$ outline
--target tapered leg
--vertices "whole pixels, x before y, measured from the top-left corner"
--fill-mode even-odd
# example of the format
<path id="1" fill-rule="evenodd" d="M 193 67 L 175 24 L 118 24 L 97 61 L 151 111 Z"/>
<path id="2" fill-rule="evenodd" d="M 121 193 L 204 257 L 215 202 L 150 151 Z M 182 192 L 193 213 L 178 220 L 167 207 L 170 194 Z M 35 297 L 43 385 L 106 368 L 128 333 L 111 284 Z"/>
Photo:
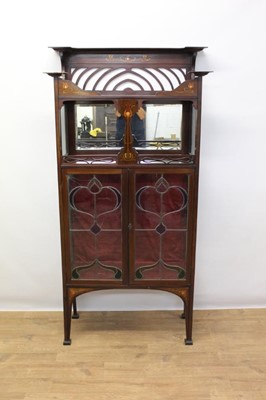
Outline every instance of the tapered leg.
<path id="1" fill-rule="evenodd" d="M 73 310 L 72 319 L 78 319 L 79 317 L 79 315 L 77 311 L 77 303 L 76 298 L 74 298 L 73 303 Z"/>
<path id="2" fill-rule="evenodd" d="M 69 298 L 67 288 L 66 291 L 64 298 L 64 340 L 63 344 L 66 345 L 70 345 L 71 343 L 70 335 L 71 327 L 71 311 L 72 307 L 71 302 Z"/>
<path id="3" fill-rule="evenodd" d="M 181 315 L 180 318 L 185 319 L 186 333 L 185 344 L 187 345 L 191 345 L 193 344 L 192 337 L 192 328 L 193 306 L 193 288 L 189 286 L 186 287 L 174 288 L 165 287 L 160 289 L 174 294 L 178 296 L 183 300 L 184 306 L 184 311 Z"/>
<path id="4" fill-rule="evenodd" d="M 193 296 L 190 288 L 188 298 L 186 302 L 184 302 L 184 312 L 185 316 L 186 332 L 186 336 L 185 341 L 184 339 L 186 345 L 193 345 L 192 335 L 192 331 L 193 313 Z"/>

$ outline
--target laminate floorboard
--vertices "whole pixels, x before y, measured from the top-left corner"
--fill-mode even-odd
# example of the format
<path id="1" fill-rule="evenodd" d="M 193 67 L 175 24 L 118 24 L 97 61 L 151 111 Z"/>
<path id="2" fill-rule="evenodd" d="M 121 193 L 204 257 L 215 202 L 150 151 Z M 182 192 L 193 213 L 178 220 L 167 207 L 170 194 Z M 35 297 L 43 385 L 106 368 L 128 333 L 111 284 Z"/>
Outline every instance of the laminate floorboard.
<path id="1" fill-rule="evenodd" d="M 226 310 L 194 311 L 193 346 L 184 346 L 183 341 L 185 328 L 178 311 L 118 312 L 80 312 L 80 320 L 72 320 L 72 346 L 63 346 L 63 317 L 61 312 L 0 312 L 0 400 L 155 400 L 266 400 L 266 309 L 243 309 L 241 310 Z"/>

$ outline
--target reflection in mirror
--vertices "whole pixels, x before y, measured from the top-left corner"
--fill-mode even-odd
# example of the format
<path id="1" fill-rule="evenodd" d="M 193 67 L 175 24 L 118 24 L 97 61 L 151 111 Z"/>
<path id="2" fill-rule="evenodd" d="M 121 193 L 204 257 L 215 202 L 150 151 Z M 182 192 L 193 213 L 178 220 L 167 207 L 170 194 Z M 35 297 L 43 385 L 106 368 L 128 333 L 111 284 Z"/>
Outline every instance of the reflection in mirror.
<path id="1" fill-rule="evenodd" d="M 181 139 L 182 117 L 182 104 L 146 104 L 146 146 L 150 146 L 155 147 L 159 149 L 172 149 L 181 150 Z"/>
<path id="2" fill-rule="evenodd" d="M 191 154 L 195 155 L 196 143 L 195 144 L 196 137 L 196 130 L 197 112 L 197 108 L 196 110 L 193 106 L 192 113 L 192 124 L 191 147 Z"/>
<path id="3" fill-rule="evenodd" d="M 60 111 L 60 116 L 61 134 L 61 143 L 62 155 L 67 155 L 68 152 L 66 138 L 66 114 L 65 105 L 63 105 Z"/>
<path id="4" fill-rule="evenodd" d="M 116 138 L 116 121 L 115 108 L 113 104 L 97 104 L 93 105 L 79 104 L 75 106 L 76 144 L 76 150 L 88 149 L 98 147 L 120 147 L 119 141 Z"/>
<path id="5" fill-rule="evenodd" d="M 131 128 L 134 139 L 133 145 L 137 148 L 147 150 L 181 150 L 181 140 L 182 118 L 183 107 L 182 104 L 144 104 L 132 118 L 131 123 Z M 113 104 L 75 104 L 75 126 L 76 150 L 86 150 L 98 148 L 119 148 L 123 146 L 123 136 L 125 129 L 125 122 L 124 117 L 119 114 Z"/>

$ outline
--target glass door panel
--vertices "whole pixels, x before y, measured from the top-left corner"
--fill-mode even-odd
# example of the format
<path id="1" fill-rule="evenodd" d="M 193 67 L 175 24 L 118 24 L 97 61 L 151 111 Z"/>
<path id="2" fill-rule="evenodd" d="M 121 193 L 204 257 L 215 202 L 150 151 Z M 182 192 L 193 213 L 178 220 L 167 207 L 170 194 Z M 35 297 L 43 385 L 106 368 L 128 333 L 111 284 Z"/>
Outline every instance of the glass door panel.
<path id="1" fill-rule="evenodd" d="M 188 192 L 189 176 L 185 174 L 165 173 L 151 173 L 147 174 L 135 174 L 135 185 L 136 189 L 135 198 L 135 222 L 134 239 L 135 243 L 134 258 L 134 281 L 155 280 L 180 280 L 186 278 L 187 253 L 188 221 Z"/>
<path id="2" fill-rule="evenodd" d="M 71 275 L 72 279 L 79 280 L 101 280 L 122 281 L 122 182 L 121 174 L 77 174 L 68 176 L 68 197 L 69 219 L 70 259 Z"/>

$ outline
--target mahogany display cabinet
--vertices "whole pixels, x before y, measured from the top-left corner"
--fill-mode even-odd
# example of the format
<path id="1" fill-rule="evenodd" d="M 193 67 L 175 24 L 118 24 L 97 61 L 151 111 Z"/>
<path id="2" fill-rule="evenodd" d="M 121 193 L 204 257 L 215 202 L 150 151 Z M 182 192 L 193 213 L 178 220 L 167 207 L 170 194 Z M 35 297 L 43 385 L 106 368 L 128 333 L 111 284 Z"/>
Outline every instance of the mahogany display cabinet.
<path id="1" fill-rule="evenodd" d="M 48 73 L 54 78 L 55 109 L 62 254 L 64 305 L 64 344 L 70 344 L 71 317 L 78 318 L 76 298 L 82 294 L 102 289 L 155 289 L 172 293 L 183 299 L 186 332 L 185 343 L 192 344 L 192 329 L 195 262 L 201 116 L 202 78 L 208 71 L 195 72 L 196 55 L 205 47 L 192 47 L 164 49 L 96 49 L 61 47 L 53 47 L 61 59 L 62 73 Z"/>

